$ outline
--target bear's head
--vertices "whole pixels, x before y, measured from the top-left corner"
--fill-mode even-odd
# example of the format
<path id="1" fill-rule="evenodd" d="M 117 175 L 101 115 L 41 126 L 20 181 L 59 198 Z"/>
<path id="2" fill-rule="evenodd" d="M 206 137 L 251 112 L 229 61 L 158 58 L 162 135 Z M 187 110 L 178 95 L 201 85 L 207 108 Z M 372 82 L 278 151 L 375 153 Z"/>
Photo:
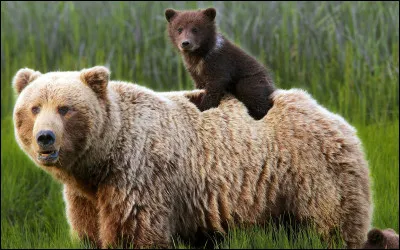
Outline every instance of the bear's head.
<path id="1" fill-rule="evenodd" d="M 44 168 L 56 167 L 68 169 L 82 157 L 95 140 L 101 136 L 108 105 L 107 88 L 110 72 L 106 67 L 97 66 L 92 68 L 74 72 L 52 72 L 45 74 L 26 68 L 20 69 L 13 79 L 13 88 L 18 96 L 13 113 L 14 126 L 16 139 L 19 145 L 33 161 Z"/>
<path id="2" fill-rule="evenodd" d="M 211 48 L 215 42 L 216 36 L 216 29 L 215 22 L 216 10 L 213 8 L 208 8 L 204 10 L 190 11 L 178 11 L 171 9 L 166 9 L 165 16 L 168 22 L 168 33 L 171 40 L 175 47 L 177 47 L 182 52 L 194 52 L 200 50 L 207 50 Z"/>
<path id="3" fill-rule="evenodd" d="M 368 234 L 368 238 L 366 242 L 364 243 L 363 248 L 364 249 L 399 249 L 399 235 L 392 229 L 386 229 L 382 230 L 374 228 L 374 229 L 370 230 Z"/>

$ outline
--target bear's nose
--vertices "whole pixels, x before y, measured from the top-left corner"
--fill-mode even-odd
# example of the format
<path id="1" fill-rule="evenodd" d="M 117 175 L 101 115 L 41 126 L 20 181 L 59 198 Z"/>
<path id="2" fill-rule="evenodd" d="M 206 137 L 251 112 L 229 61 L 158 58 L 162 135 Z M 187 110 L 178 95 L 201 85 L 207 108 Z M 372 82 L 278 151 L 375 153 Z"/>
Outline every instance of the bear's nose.
<path id="1" fill-rule="evenodd" d="M 55 141 L 55 135 L 52 131 L 48 130 L 41 130 L 43 131 L 39 131 L 36 137 L 37 142 L 39 146 L 43 147 L 47 147 L 53 145 Z"/>
<path id="2" fill-rule="evenodd" d="M 186 40 L 182 42 L 182 47 L 184 48 L 189 46 L 190 44 L 191 43 L 187 40 Z"/>

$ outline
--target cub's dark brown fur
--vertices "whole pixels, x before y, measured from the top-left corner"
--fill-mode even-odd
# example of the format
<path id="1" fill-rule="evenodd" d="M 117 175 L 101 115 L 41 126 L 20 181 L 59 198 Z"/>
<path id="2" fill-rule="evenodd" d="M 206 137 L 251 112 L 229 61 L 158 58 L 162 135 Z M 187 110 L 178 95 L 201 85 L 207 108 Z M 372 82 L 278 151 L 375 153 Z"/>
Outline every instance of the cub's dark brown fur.
<path id="1" fill-rule="evenodd" d="M 394 230 L 390 228 L 382 230 L 375 228 L 371 229 L 368 234 L 368 239 L 364 244 L 362 248 L 365 249 L 399 249 L 399 236 Z"/>
<path id="2" fill-rule="evenodd" d="M 205 89 L 206 93 L 198 107 L 202 111 L 218 106 L 222 97 L 225 92 L 230 92 L 246 105 L 251 116 L 258 120 L 262 118 L 272 106 L 271 94 L 275 89 L 273 82 L 265 67 L 254 58 L 231 42 L 217 31 L 215 23 L 216 10 L 212 7 L 204 10 L 190 11 L 178 11 L 171 9 L 165 10 L 165 15 L 168 22 L 168 30 L 169 36 L 174 46 L 178 48 L 184 60 L 187 69 L 194 80 L 197 88 Z"/>

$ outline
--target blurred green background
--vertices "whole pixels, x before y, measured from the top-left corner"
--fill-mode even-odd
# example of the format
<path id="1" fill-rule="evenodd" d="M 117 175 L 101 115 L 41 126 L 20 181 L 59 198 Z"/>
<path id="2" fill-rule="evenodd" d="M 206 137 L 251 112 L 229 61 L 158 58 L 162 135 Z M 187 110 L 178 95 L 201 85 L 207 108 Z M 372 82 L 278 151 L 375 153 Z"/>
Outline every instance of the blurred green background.
<path id="1" fill-rule="evenodd" d="M 12 121 L 12 109 L 15 102 L 15 96 L 11 88 L 11 80 L 19 68 L 28 67 L 45 73 L 51 71 L 73 71 L 98 65 L 105 65 L 110 68 L 113 80 L 124 80 L 146 86 L 157 91 L 168 91 L 194 88 L 194 84 L 183 66 L 182 60 L 167 38 L 164 10 L 169 7 L 180 10 L 213 7 L 217 9 L 216 25 L 224 35 L 261 61 L 273 72 L 278 88 L 303 88 L 313 95 L 316 100 L 330 110 L 341 115 L 356 128 L 361 139 L 370 165 L 374 197 L 374 211 L 373 226 L 381 228 L 389 227 L 399 231 L 399 33 L 399 2 L 177 2 L 7 2 L 1 2 L 1 218 L 1 248 L 48 248 L 91 247 L 87 244 L 70 241 L 61 191 L 61 185 L 34 165 L 19 148 L 15 142 Z M 326 247 L 312 232 L 291 237 L 281 233 L 278 229 L 263 230 L 255 228 L 251 230 L 234 232 L 220 247 L 241 248 L 273 248 Z M 183 249 L 188 246 L 176 244 Z"/>

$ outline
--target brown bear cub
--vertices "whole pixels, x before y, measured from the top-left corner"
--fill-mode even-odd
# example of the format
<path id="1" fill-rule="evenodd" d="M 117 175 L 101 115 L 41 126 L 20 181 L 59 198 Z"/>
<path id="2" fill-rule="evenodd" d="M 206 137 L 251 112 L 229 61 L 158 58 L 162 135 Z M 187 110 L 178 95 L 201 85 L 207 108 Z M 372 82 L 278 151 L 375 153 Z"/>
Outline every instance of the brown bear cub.
<path id="1" fill-rule="evenodd" d="M 399 236 L 393 229 L 389 229 L 381 230 L 375 228 L 371 230 L 370 230 L 368 234 L 368 238 L 367 240 L 364 244 L 362 248 L 365 249 L 399 249 Z"/>
<path id="2" fill-rule="evenodd" d="M 268 73 L 266 68 L 253 57 L 231 42 L 217 31 L 215 23 L 216 10 L 212 7 L 204 10 L 190 11 L 178 11 L 171 9 L 165 10 L 165 15 L 168 22 L 168 30 L 169 36 L 174 46 L 178 48 L 184 60 L 185 65 L 196 84 L 196 88 L 205 89 L 206 93 L 198 106 L 198 108 L 202 111 L 218 106 L 225 91 L 234 95 L 237 99 L 244 103 L 252 117 L 258 120 L 265 116 L 268 111 L 272 106 L 271 94 L 275 89 L 272 79 Z"/>

